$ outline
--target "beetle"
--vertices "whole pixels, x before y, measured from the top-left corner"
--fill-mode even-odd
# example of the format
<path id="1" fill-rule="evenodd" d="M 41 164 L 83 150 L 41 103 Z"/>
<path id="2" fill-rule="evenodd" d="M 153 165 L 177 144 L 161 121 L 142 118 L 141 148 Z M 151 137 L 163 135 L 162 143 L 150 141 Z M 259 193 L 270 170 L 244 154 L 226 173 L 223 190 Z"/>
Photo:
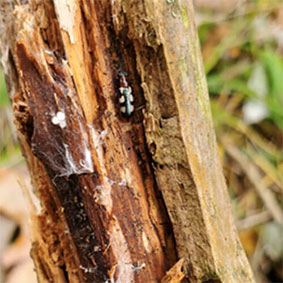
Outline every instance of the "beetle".
<path id="1" fill-rule="evenodd" d="M 119 102 L 120 110 L 123 116 L 124 116 L 128 119 L 130 118 L 134 111 L 134 97 L 132 93 L 132 88 L 130 87 L 128 82 L 126 78 L 127 74 L 125 72 L 121 72 L 117 75 L 119 75 Z"/>

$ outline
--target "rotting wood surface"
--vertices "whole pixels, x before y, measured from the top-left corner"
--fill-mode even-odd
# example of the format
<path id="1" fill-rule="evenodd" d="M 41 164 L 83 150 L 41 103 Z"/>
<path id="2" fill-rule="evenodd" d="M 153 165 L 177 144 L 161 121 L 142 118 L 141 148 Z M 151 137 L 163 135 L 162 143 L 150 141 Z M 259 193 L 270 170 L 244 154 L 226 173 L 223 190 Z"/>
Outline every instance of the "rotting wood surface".
<path id="1" fill-rule="evenodd" d="M 247 260 L 239 243 L 230 212 L 229 200 L 218 157 L 196 29 L 191 1 L 133 1 L 59 1 L 19 1 L 6 0 L 1 2 L 1 53 L 14 113 L 20 143 L 31 173 L 35 192 L 41 202 L 41 211 L 32 216 L 33 256 L 40 282 L 160 282 L 166 272 L 180 259 L 184 259 L 183 267 L 190 282 L 254 282 Z M 135 97 L 135 107 L 139 110 L 128 120 L 122 118 L 116 105 L 117 85 L 115 81 L 120 70 L 127 72 Z"/>

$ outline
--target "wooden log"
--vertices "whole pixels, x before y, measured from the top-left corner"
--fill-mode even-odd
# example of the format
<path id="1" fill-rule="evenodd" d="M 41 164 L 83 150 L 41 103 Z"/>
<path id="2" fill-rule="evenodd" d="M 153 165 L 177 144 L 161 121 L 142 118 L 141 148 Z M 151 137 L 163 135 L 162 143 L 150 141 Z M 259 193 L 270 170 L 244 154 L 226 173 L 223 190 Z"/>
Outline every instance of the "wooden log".
<path id="1" fill-rule="evenodd" d="M 230 210 L 229 200 L 217 151 L 199 45 L 191 1 L 162 1 L 142 0 L 120 1 L 36 0 L 24 1 L 2 0 L 1 5 L 1 52 L 21 147 L 30 171 L 35 192 L 41 203 L 40 213 L 33 210 L 32 221 L 33 257 L 40 282 L 160 282 L 169 269 L 180 259 L 186 279 L 192 282 L 253 282 L 253 277 L 248 263 L 237 237 Z M 119 72 L 125 72 L 135 98 L 136 110 L 130 119 L 123 118 L 116 105 L 119 88 L 116 82 Z M 178 264 L 178 278 L 182 278 Z"/>

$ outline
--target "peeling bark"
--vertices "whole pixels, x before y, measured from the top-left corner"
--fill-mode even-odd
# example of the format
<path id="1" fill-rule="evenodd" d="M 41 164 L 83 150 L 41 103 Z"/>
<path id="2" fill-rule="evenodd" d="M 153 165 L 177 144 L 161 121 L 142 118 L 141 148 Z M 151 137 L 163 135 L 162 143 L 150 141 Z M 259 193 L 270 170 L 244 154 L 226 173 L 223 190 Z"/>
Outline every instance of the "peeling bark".
<path id="1" fill-rule="evenodd" d="M 114 0 L 93 1 L 39 0 L 21 1 L 3 0 L 1 4 L 0 26 L 2 59 L 14 112 L 20 145 L 30 170 L 35 192 L 41 203 L 41 210 L 32 214 L 33 258 L 36 265 L 39 282 L 161 282 L 180 282 L 185 274 L 189 282 L 253 282 L 253 277 L 246 258 L 239 243 L 232 219 L 226 187 L 219 161 L 197 35 L 191 1 Z M 134 93 L 136 110 L 130 119 L 124 119 L 116 106 L 118 89 L 116 79 L 120 71 L 125 71 Z"/>

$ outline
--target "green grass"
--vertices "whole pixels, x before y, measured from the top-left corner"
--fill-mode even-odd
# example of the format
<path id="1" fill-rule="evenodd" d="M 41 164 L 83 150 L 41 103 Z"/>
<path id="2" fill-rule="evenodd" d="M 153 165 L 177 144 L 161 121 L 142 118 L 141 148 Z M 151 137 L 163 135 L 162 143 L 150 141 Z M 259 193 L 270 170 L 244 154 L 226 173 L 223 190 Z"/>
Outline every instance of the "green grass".
<path id="1" fill-rule="evenodd" d="M 1 68 L 0 69 L 0 107 L 6 106 L 9 105 L 9 101 L 6 85 L 5 81 L 4 74 Z"/>

